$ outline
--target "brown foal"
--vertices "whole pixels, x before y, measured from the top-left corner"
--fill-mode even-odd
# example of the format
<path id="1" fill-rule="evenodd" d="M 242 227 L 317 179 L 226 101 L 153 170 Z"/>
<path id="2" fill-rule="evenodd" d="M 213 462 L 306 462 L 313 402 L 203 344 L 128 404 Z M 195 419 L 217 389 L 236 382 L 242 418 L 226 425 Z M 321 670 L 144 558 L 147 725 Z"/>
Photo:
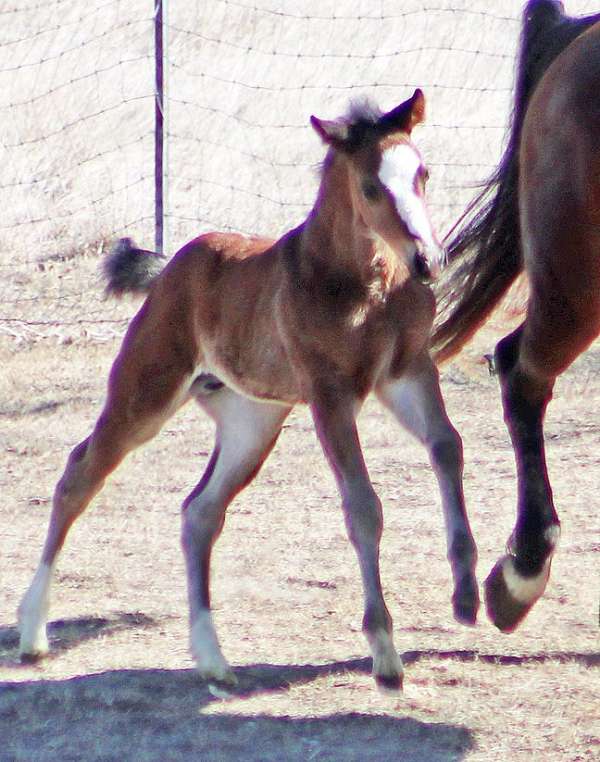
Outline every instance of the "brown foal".
<path id="1" fill-rule="evenodd" d="M 475 574 L 476 550 L 465 511 L 462 484 L 462 444 L 459 436 L 448 420 L 427 346 L 436 303 L 426 282 L 443 265 L 444 255 L 430 224 L 424 196 L 427 173 L 420 155 L 411 141 L 411 129 L 424 118 L 424 96 L 418 89 L 410 99 L 384 115 L 365 105 L 339 121 L 310 120 L 327 147 L 316 204 L 304 222 L 276 242 L 221 233 L 205 234 L 187 244 L 156 274 L 157 258 L 122 241 L 108 265 L 110 290 L 148 290 L 147 299 L 131 323 L 110 374 L 106 404 L 91 435 L 74 449 L 56 489 L 46 543 L 38 569 L 19 609 L 22 658 L 36 658 L 48 649 L 45 629 L 52 571 L 68 530 L 125 455 L 156 434 L 168 418 L 192 396 L 216 423 L 216 443 L 204 476 L 183 505 L 182 542 L 188 577 L 191 649 L 202 677 L 232 683 L 236 679 L 220 648 L 210 612 L 209 573 L 211 550 L 222 528 L 227 505 L 256 474 L 275 443 L 287 414 L 296 403 L 309 404 L 319 438 L 339 486 L 349 537 L 357 552 L 364 588 L 364 631 L 372 650 L 374 678 L 382 688 L 400 689 L 403 665 L 393 645 L 392 622 L 382 594 L 378 558 L 382 524 L 382 507 L 368 476 L 357 433 L 356 415 L 371 390 L 427 449 L 440 486 L 454 583 L 453 606 L 457 620 L 474 623 L 479 603 Z"/>

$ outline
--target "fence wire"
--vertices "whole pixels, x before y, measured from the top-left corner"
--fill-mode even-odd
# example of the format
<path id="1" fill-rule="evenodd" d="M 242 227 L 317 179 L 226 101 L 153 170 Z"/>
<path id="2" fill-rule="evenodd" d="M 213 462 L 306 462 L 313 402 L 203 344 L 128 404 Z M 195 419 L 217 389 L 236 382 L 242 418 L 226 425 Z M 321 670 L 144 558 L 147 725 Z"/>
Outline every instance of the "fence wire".
<path id="1" fill-rule="evenodd" d="M 184 241 L 211 228 L 275 236 L 300 223 L 313 203 L 323 149 L 308 123 L 311 114 L 331 119 L 345 112 L 351 99 L 370 97 L 387 110 L 422 86 L 428 100 L 428 122 L 414 135 L 431 169 L 429 203 L 437 228 L 443 234 L 464 208 L 476 184 L 488 175 L 499 159 L 508 119 L 521 0 L 279 0 L 164 0 L 168 2 L 166 82 L 168 160 L 167 253 L 173 253 Z M 0 334 L 26 340 L 53 337 L 66 342 L 78 337 L 105 338 L 121 332 L 132 307 L 103 302 L 97 262 L 113 238 L 128 234 L 149 248 L 154 242 L 154 127 L 155 77 L 153 0 L 48 0 L 44 3 L 23 1 L 0 8 L 0 142 L 2 152 L 0 238 Z M 593 11 L 591 1 L 570 0 L 566 10 L 576 15 Z"/>

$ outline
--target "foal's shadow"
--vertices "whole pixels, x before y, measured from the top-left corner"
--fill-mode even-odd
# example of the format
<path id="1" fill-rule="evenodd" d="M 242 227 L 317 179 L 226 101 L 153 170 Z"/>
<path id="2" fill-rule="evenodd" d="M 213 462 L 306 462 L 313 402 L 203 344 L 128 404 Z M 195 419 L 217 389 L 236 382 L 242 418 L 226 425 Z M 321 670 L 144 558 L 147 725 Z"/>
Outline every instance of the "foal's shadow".
<path id="1" fill-rule="evenodd" d="M 158 625 L 154 619 L 140 612 L 120 612 L 111 617 L 80 617 L 72 619 L 56 620 L 47 624 L 47 631 L 50 647 L 50 653 L 44 659 L 51 659 L 87 641 L 109 636 L 124 630 L 152 627 Z M 17 628 L 13 626 L 0 626 L 0 666 L 7 667 L 13 667 L 20 666 L 18 656 L 19 634 Z"/>
<path id="2" fill-rule="evenodd" d="M 115 670 L 63 680 L 0 684 L 0 722 L 4 759 L 98 759 L 143 762 L 195 760 L 202 762 L 284 762 L 383 760 L 407 762 L 459 762 L 475 744 L 473 732 L 464 726 L 441 722 L 428 722 L 387 712 L 336 711 L 334 686 L 315 706 L 294 702 L 296 717 L 278 710 L 277 701 L 268 694 L 284 691 L 336 669 L 367 669 L 367 660 L 322 666 L 304 665 L 298 667 L 258 665 L 237 670 L 241 685 L 252 682 L 255 704 L 248 695 L 231 703 L 218 701 L 193 670 Z"/>
<path id="3" fill-rule="evenodd" d="M 429 722 L 402 715 L 402 701 L 398 716 L 388 713 L 341 712 L 335 710 L 335 691 L 350 681 L 353 674 L 365 675 L 371 672 L 371 658 L 359 658 L 314 665 L 255 664 L 235 669 L 240 685 L 226 693 L 200 680 L 194 669 L 119 669 L 62 680 L 34 680 L 0 683 L 0 734 L 5 740 L 5 748 L 18 759 L 32 754 L 40 759 L 67 757 L 93 739 L 98 758 L 129 760 L 197 759 L 223 762 L 285 760 L 289 762 L 320 760 L 398 759 L 407 762 L 446 762 L 463 759 L 474 746 L 474 732 L 464 726 L 436 721 Z M 123 630 L 158 626 L 158 621 L 142 614 L 118 614 L 111 618 L 91 617 L 51 622 L 48 629 L 52 654 L 59 654 L 87 640 L 104 637 Z M 425 650 L 404 652 L 403 659 L 408 666 L 422 659 L 470 662 L 475 660 L 499 667 L 549 661 L 575 661 L 590 667 L 600 667 L 600 655 L 565 652 L 517 656 L 484 654 L 469 650 Z M 323 678 L 329 678 L 321 704 L 327 712 L 314 717 L 315 707 L 301 707 L 301 716 L 292 717 L 278 713 L 278 695 Z M 0 627 L 0 664 L 18 667 L 18 635 L 15 627 Z"/>
<path id="4" fill-rule="evenodd" d="M 193 760 L 227 762 L 258 762 L 328 760 L 355 762 L 363 759 L 441 762 L 460 761 L 474 745 L 473 733 L 467 727 L 438 721 L 428 722 L 403 715 L 386 712 L 339 711 L 336 707 L 336 691 L 351 680 L 351 675 L 371 673 L 371 659 L 361 658 L 315 665 L 255 664 L 235 669 L 239 685 L 227 694 L 201 680 L 194 669 L 120 669 L 59 680 L 32 679 L 21 682 L 0 682 L 0 734 L 7 759 L 33 758 L 41 760 L 81 758 L 132 760 Z M 53 654 L 127 627 L 153 626 L 158 623 L 146 617 L 119 615 L 114 618 L 85 618 L 51 623 L 47 629 Z M 290 700 L 281 705 L 278 697 L 294 688 L 320 679 L 330 678 L 307 707 L 300 700 L 290 701 L 298 716 L 289 716 Z M 17 666 L 18 635 L 15 628 L 0 628 L 0 658 Z"/>
<path id="5" fill-rule="evenodd" d="M 47 631 L 51 650 L 44 660 L 52 659 L 86 641 L 106 637 L 125 630 L 156 627 L 159 622 L 140 612 L 120 612 L 110 617 L 82 617 L 48 622 Z M 501 666 L 510 666 L 550 662 L 555 663 L 575 662 L 587 667 L 600 667 L 600 653 L 562 651 L 533 654 L 487 654 L 472 650 L 448 650 L 429 649 L 405 651 L 402 655 L 402 661 L 407 666 L 425 658 L 437 660 L 486 663 Z M 307 665 L 301 666 L 267 665 L 235 669 L 240 684 L 234 693 L 241 694 L 252 692 L 255 685 L 257 691 L 276 689 L 278 680 L 288 685 L 297 680 L 299 670 L 305 672 L 307 682 L 324 675 L 348 672 L 371 674 L 371 658 L 360 658 L 317 666 Z M 19 635 L 16 627 L 0 626 L 0 667 L 19 667 L 18 651 Z"/>

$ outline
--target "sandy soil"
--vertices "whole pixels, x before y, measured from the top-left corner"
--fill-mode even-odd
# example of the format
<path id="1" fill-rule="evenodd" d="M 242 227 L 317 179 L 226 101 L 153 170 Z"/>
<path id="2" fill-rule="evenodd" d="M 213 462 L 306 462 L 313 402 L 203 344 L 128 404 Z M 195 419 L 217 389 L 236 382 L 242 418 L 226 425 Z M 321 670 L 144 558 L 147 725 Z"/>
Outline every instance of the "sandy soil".
<path id="1" fill-rule="evenodd" d="M 305 410 L 294 411 L 276 448 L 256 481 L 233 503 L 214 561 L 215 614 L 224 649 L 241 680 L 238 693 L 225 700 L 215 697 L 195 674 L 187 651 L 185 573 L 179 547 L 179 504 L 199 476 L 211 447 L 211 425 L 191 406 L 178 414 L 155 440 L 122 465 L 71 534 L 60 563 L 51 616 L 52 655 L 40 666 L 20 666 L 16 658 L 15 609 L 35 567 L 46 527 L 51 493 L 70 447 L 87 434 L 103 397 L 105 379 L 117 342 L 75 342 L 53 346 L 38 341 L 19 350 L 2 343 L 2 502 L 0 507 L 3 547 L 0 564 L 0 760 L 108 759 L 305 760 L 587 760 L 598 759 L 600 710 L 598 631 L 598 527 L 596 501 L 600 427 L 590 415 L 600 394 L 597 370 L 600 354 L 594 348 L 561 381 L 548 417 L 549 463 L 564 534 L 547 593 L 517 633 L 504 637 L 482 615 L 475 629 L 462 628 L 453 621 L 438 494 L 425 455 L 373 401 L 368 403 L 361 418 L 361 434 L 372 478 L 385 504 L 386 525 L 382 548 L 382 570 L 388 604 L 394 618 L 396 643 L 406 663 L 405 693 L 397 700 L 377 694 L 361 631 L 361 593 L 356 562 L 346 538 L 337 495 Z M 466 460 L 465 484 L 472 523 L 479 547 L 481 579 L 501 552 L 513 519 L 514 487 L 512 454 L 502 422 L 496 386 L 479 357 L 492 343 L 491 328 L 442 377 L 450 415 L 464 436 Z"/>
<path id="2" fill-rule="evenodd" d="M 141 0 L 10 4 L 1 10 L 0 95 L 3 218 L 0 224 L 0 453 L 0 539 L 0 762 L 57 760 L 406 760 L 410 762 L 592 760 L 600 758 L 598 515 L 600 348 L 594 347 L 560 382 L 547 419 L 548 460 L 564 531 L 547 593 L 517 633 L 503 637 L 484 617 L 473 630 L 462 628 L 451 619 L 449 575 L 437 489 L 424 453 L 373 403 L 366 404 L 360 428 L 370 472 L 386 508 L 381 571 L 406 671 L 404 696 L 381 697 L 373 687 L 361 626 L 361 592 L 356 561 L 346 537 L 335 487 L 304 409 L 292 414 L 276 448 L 256 481 L 233 504 L 213 562 L 215 615 L 225 652 L 236 669 L 241 689 L 228 699 L 217 698 L 195 674 L 187 648 L 187 606 L 179 534 L 179 506 L 202 472 L 212 445 L 211 425 L 191 406 L 168 423 L 161 435 L 122 466 L 71 533 L 58 570 L 50 623 L 51 656 L 40 666 L 19 666 L 14 612 L 39 559 L 53 488 L 71 448 L 88 434 L 102 403 L 107 373 L 134 303 L 103 301 L 97 263 L 114 236 L 127 233 L 152 246 L 153 101 L 151 4 Z M 274 0 L 170 3 L 171 79 L 170 250 L 201 230 L 224 227 L 274 235 L 300 222 L 313 199 L 322 147 L 307 125 L 311 113 L 330 119 L 345 111 L 350 97 L 368 95 L 390 108 L 422 85 L 428 98 L 428 124 L 414 135 L 431 168 L 430 206 L 435 224 L 443 234 L 498 159 L 508 114 L 521 0 L 406 0 L 402 3 L 343 0 L 307 0 L 301 4 Z M 442 378 L 448 409 L 465 440 L 465 485 L 483 579 L 500 553 L 513 524 L 515 493 L 512 452 L 502 421 L 497 386 L 481 358 L 508 327 L 503 323 L 489 327 Z M 567 0 L 572 14 L 597 11 L 593 0 Z"/>

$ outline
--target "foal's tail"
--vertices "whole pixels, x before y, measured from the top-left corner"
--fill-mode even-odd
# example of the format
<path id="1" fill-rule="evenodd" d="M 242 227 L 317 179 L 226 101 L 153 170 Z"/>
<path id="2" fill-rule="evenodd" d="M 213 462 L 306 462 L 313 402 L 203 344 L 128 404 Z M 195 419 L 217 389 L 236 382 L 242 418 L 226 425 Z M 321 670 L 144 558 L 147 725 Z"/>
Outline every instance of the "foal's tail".
<path id="1" fill-rule="evenodd" d="M 560 52 L 578 36 L 598 20 L 599 16 L 574 19 L 564 16 L 562 3 L 557 0 L 530 0 L 524 10 L 517 68 L 513 109 L 508 143 L 498 167 L 450 232 L 446 246 L 451 265 L 437 287 L 438 313 L 431 342 L 433 354 L 438 363 L 449 359 L 464 346 L 491 314 L 523 268 L 518 192 L 519 172 L 518 154 L 524 117 L 533 92 L 544 72 Z"/>
<path id="2" fill-rule="evenodd" d="M 163 269 L 166 259 L 163 255 L 137 248 L 131 238 L 121 238 L 114 245 L 103 265 L 103 271 L 106 282 L 106 294 L 120 296 L 126 293 L 147 293 L 155 280 Z"/>

